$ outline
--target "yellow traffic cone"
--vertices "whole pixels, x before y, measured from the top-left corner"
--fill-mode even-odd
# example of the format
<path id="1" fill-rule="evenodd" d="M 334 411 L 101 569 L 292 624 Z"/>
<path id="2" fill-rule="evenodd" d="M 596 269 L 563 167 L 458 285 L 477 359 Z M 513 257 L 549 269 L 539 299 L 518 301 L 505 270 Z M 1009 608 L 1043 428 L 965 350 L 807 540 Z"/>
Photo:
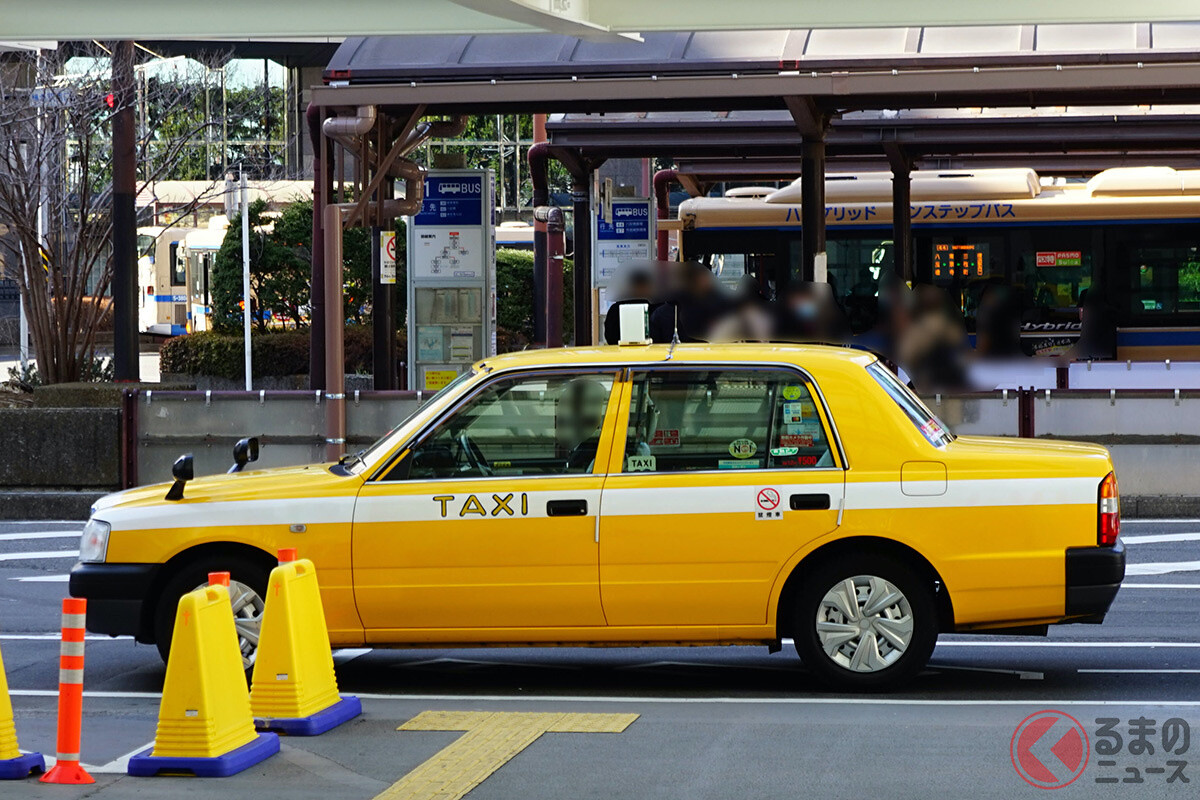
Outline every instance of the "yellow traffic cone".
<path id="1" fill-rule="evenodd" d="M 183 596 L 178 606 L 154 746 L 130 759 L 127 774 L 138 776 L 189 773 L 201 777 L 222 777 L 242 771 L 279 751 L 277 735 L 255 733 L 238 640 L 230 607 L 227 573 L 212 573 L 208 585 Z"/>
<path id="2" fill-rule="evenodd" d="M 34 772 L 44 772 L 45 768 L 44 757 L 39 753 L 22 754 L 19 749 L 15 729 L 14 719 L 2 656 L 0 656 L 0 779 L 22 779 Z"/>
<path id="3" fill-rule="evenodd" d="M 297 560 L 295 548 L 279 550 L 280 563 L 270 575 L 252 681 L 250 703 L 257 728 L 295 735 L 318 735 L 361 714 L 361 703 L 357 697 L 339 695 L 330 645 L 314 566 L 310 560 Z"/>

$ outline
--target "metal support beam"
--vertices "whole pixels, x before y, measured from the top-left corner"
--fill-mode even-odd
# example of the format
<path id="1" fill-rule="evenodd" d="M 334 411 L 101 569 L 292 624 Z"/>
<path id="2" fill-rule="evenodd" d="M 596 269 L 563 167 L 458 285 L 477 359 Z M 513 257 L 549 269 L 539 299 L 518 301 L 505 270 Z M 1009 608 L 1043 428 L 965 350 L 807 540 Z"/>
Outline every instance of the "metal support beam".
<path id="1" fill-rule="evenodd" d="M 324 329 L 326 346 L 324 363 L 326 412 L 326 460 L 335 461 L 344 453 L 346 428 L 344 395 L 345 375 L 344 355 L 343 266 L 342 208 L 331 203 L 324 206 L 323 216 L 324 230 L 324 287 L 313 286 L 313 294 L 323 292 L 325 299 Z"/>
<path id="2" fill-rule="evenodd" d="M 574 343 L 578 346 L 593 344 L 592 337 L 592 272 L 591 257 L 592 253 L 591 228 L 592 209 L 590 201 L 591 195 L 591 171 L 582 179 L 575 177 L 572 187 L 574 229 L 573 248 L 574 252 L 573 275 Z"/>
<path id="3" fill-rule="evenodd" d="M 314 191 L 313 206 L 310 295 L 310 349 L 309 388 L 315 390 L 325 389 L 325 308 L 324 285 L 325 263 L 323 210 L 332 200 L 332 165 L 329 157 L 331 146 L 322 133 L 322 126 L 325 115 L 324 110 L 309 104 L 306 114 L 313 154 Z"/>
<path id="4" fill-rule="evenodd" d="M 801 170 L 801 210 L 802 244 L 801 280 L 826 282 L 825 190 L 825 147 L 823 139 L 806 139 L 802 145 Z"/>
<path id="5" fill-rule="evenodd" d="M 373 350 L 373 389 L 378 390 L 396 390 L 396 353 L 395 304 L 396 284 L 383 284 L 381 275 L 382 259 L 381 238 L 384 228 L 375 225 L 371 230 L 372 300 Z"/>
<path id="6" fill-rule="evenodd" d="M 112 62 L 112 85 L 115 109 L 112 125 L 113 169 L 112 218 L 112 285 L 114 332 L 114 378 L 119 381 L 137 381 L 139 377 L 139 357 L 137 307 L 136 196 L 136 139 L 134 113 L 135 93 L 133 41 L 121 41 L 114 46 Z"/>
<path id="7" fill-rule="evenodd" d="M 911 172 L 913 168 L 913 158 L 900 147 L 890 142 L 883 146 L 892 170 L 893 242 L 894 273 L 904 281 L 912 281 L 915 273 L 914 248 L 910 209 L 911 199 Z"/>

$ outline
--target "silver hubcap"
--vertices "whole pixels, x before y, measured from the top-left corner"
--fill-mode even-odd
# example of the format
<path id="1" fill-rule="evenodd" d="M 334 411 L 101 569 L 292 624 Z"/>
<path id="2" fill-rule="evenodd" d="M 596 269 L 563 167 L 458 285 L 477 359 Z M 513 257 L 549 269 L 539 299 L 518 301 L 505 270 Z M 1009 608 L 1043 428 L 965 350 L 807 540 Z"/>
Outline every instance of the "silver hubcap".
<path id="1" fill-rule="evenodd" d="M 827 656 L 842 667 L 857 672 L 874 672 L 886 669 L 902 657 L 911 641 L 913 629 L 912 611 L 904 594 L 891 582 L 876 576 L 858 575 L 835 584 L 823 597 L 817 609 L 816 622 L 817 635 Z"/>
<path id="2" fill-rule="evenodd" d="M 229 592 L 236 630 L 237 630 L 244 668 L 248 670 L 253 666 L 259 640 L 264 602 L 254 589 L 245 584 L 235 580 L 230 580 Z M 206 583 L 196 588 L 205 588 Z"/>

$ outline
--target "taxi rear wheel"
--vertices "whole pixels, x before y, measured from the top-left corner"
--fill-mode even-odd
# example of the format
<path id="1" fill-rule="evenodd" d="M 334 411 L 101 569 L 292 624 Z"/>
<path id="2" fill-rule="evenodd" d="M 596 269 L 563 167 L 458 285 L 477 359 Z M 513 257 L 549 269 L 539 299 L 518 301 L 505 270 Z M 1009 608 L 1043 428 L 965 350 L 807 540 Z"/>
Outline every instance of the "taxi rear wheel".
<path id="1" fill-rule="evenodd" d="M 799 656 L 823 683 L 837 688 L 856 690 L 881 690 L 895 688 L 910 679 L 925 666 L 937 641 L 938 621 L 933 584 L 903 560 L 887 555 L 838 556 L 810 567 L 798 596 L 793 637 Z"/>
<path id="2" fill-rule="evenodd" d="M 164 662 L 168 659 L 178 603 L 183 594 L 207 585 L 209 572 L 230 572 L 229 592 L 245 670 L 250 670 L 254 664 L 269 573 L 263 567 L 243 558 L 235 557 L 207 556 L 182 567 L 174 574 L 164 587 L 155 610 L 155 635 L 157 647 Z"/>

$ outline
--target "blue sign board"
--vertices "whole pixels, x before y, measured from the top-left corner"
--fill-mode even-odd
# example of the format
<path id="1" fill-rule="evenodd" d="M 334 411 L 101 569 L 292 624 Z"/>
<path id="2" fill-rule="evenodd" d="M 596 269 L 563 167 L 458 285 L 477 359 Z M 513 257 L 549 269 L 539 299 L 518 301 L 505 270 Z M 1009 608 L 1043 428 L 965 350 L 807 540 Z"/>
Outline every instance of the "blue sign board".
<path id="1" fill-rule="evenodd" d="M 614 200 L 612 204 L 612 221 L 606 221 L 602 218 L 597 219 L 596 238 L 600 241 L 629 240 L 648 240 L 650 236 L 650 213 L 649 204 L 644 200 L 625 202 Z"/>
<path id="2" fill-rule="evenodd" d="M 427 177 L 424 182 L 424 197 L 421 211 L 413 218 L 416 225 L 456 226 L 480 225 L 483 221 L 482 215 L 484 180 L 482 176 L 462 176 Z"/>

